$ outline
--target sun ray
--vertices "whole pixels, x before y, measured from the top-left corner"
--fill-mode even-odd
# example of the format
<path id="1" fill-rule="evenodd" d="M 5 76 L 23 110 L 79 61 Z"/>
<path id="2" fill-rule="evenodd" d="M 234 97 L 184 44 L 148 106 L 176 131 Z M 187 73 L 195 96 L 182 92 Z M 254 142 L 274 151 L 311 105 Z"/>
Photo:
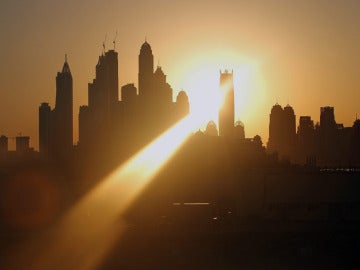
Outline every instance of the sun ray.
<path id="1" fill-rule="evenodd" d="M 38 253 L 40 257 L 33 257 L 30 264 L 33 269 L 95 269 L 115 242 L 121 238 L 121 234 L 126 228 L 126 223 L 121 217 L 129 205 L 141 192 L 156 174 L 187 139 L 199 123 L 203 121 L 203 117 L 193 115 L 186 117 L 171 128 L 142 150 L 135 155 L 109 175 L 71 209 L 55 229 L 44 236 L 36 246 L 42 246 L 43 251 Z M 29 247 L 34 247 L 33 242 Z"/>

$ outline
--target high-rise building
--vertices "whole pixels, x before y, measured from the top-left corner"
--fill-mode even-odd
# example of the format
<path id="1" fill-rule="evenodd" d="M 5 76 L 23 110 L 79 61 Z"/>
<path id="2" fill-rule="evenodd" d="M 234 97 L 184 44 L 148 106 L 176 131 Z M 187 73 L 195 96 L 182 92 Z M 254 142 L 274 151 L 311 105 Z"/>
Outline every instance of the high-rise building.
<path id="1" fill-rule="evenodd" d="M 121 87 L 121 100 L 125 103 L 131 103 L 135 102 L 137 95 L 137 90 L 133 83 L 131 84 L 127 84 Z"/>
<path id="2" fill-rule="evenodd" d="M 283 114 L 283 127 L 284 139 L 283 146 L 284 144 L 283 154 L 289 158 L 289 159 L 294 156 L 295 147 L 296 141 L 296 117 L 293 108 L 288 104 L 284 107 Z"/>
<path id="3" fill-rule="evenodd" d="M 339 156 L 339 152 L 337 148 L 339 148 L 339 133 L 338 126 L 335 120 L 334 107 L 327 106 L 320 108 L 320 118 L 319 141 L 319 156 L 320 164 L 324 166 L 333 166 L 338 163 Z"/>
<path id="4" fill-rule="evenodd" d="M 64 158 L 69 155 L 72 149 L 73 145 L 73 82 L 72 77 L 67 59 L 66 58 L 62 70 L 62 71 L 57 73 L 56 82 L 56 98 L 53 118 L 54 124 L 53 137 L 56 139 L 53 143 L 55 154 Z"/>
<path id="5" fill-rule="evenodd" d="M 48 155 L 49 154 L 50 142 L 50 137 L 51 113 L 51 108 L 48 103 L 45 103 L 45 102 L 40 105 L 39 110 L 39 149 L 40 153 L 44 155 Z"/>
<path id="6" fill-rule="evenodd" d="M 237 121 L 235 124 L 234 133 L 234 138 L 238 140 L 244 141 L 245 139 L 245 129 L 244 125 L 241 121 Z"/>
<path id="7" fill-rule="evenodd" d="M 233 72 L 229 73 L 226 69 L 224 73 L 220 71 L 220 88 L 223 98 L 223 104 L 219 112 L 219 135 L 225 137 L 233 137 L 234 127 L 234 91 L 233 76 Z"/>
<path id="8" fill-rule="evenodd" d="M 278 152 L 279 153 L 282 147 L 283 135 L 283 131 L 282 133 L 283 127 L 283 109 L 280 105 L 276 103 L 271 109 L 269 125 L 269 137 L 268 144 L 267 148 L 270 153 L 274 152 Z"/>
<path id="9" fill-rule="evenodd" d="M 116 114 L 119 110 L 118 89 L 118 53 L 112 49 L 100 55 L 96 67 L 95 77 L 92 83 L 88 83 L 88 106 L 80 106 L 79 117 L 79 143 L 84 148 L 88 148 L 92 145 L 96 145 L 100 148 L 102 148 L 104 143 L 109 141 L 111 135 L 111 131 L 120 119 L 116 119 Z"/>
<path id="10" fill-rule="evenodd" d="M 113 50 L 109 50 L 103 54 L 99 57 L 98 62 L 96 66 L 96 71 L 95 78 L 92 83 L 88 83 L 88 105 L 98 111 L 105 112 L 108 114 L 111 109 L 117 104 L 118 100 L 118 53 Z"/>
<path id="11" fill-rule="evenodd" d="M 218 136 L 218 132 L 217 127 L 214 121 L 209 121 L 207 125 L 204 133 L 209 136 L 215 137 Z"/>
<path id="12" fill-rule="evenodd" d="M 156 102 L 157 106 L 164 107 L 168 107 L 172 102 L 172 91 L 173 93 L 171 86 L 167 83 L 166 78 L 166 76 L 160 66 L 158 66 L 154 73 L 152 85 L 153 89 L 153 94 L 152 92 L 153 98 L 152 98 L 153 100 L 156 96 Z"/>
<path id="13" fill-rule="evenodd" d="M 183 90 L 179 92 L 176 98 L 175 109 L 175 120 L 178 120 L 184 117 L 189 113 L 190 107 L 188 97 L 185 91 Z"/>
<path id="14" fill-rule="evenodd" d="M 296 117 L 293 108 L 289 105 L 285 106 L 284 109 L 278 104 L 275 104 L 272 108 L 270 116 L 269 131 L 268 151 L 271 153 L 276 151 L 280 156 L 281 158 L 290 159 L 294 156 L 295 152 L 296 140 Z"/>
<path id="15" fill-rule="evenodd" d="M 113 82 L 118 80 L 117 69 L 117 53 L 111 50 L 101 55 L 96 68 L 96 78 L 89 84 L 88 93 L 88 106 L 81 106 L 79 114 L 79 148 L 85 154 L 97 151 L 99 157 L 103 155 L 112 162 L 118 158 L 123 158 L 142 147 L 164 131 L 173 124 L 181 117 L 186 115 L 189 111 L 189 105 L 187 95 L 181 91 L 176 102 L 172 101 L 173 93 L 171 86 L 166 82 L 166 76 L 161 67 L 157 67 L 155 73 L 153 67 L 153 56 L 150 44 L 146 42 L 141 45 L 139 57 L 139 87 L 138 91 L 133 83 L 127 84 L 121 87 L 121 100 L 119 101 L 117 95 L 110 95 L 109 85 L 118 86 Z"/>
<path id="16" fill-rule="evenodd" d="M 144 96 L 148 97 L 151 94 L 153 74 L 154 72 L 153 56 L 152 51 L 150 44 L 146 41 L 142 44 L 140 51 L 139 58 L 139 67 L 138 80 L 139 96 L 144 97 Z"/>
<path id="17" fill-rule="evenodd" d="M 29 145 L 30 137 L 26 136 L 17 136 L 16 139 L 16 152 L 19 154 L 23 154 L 27 152 L 29 152 L 30 148 Z"/>
<path id="18" fill-rule="evenodd" d="M 52 111 L 48 103 L 42 103 L 39 108 L 39 151 L 46 156 L 50 155 L 55 158 L 67 159 L 71 153 L 73 145 L 73 81 L 69 65 L 65 55 L 65 61 L 61 72 L 58 72 L 56 78 L 56 92 L 55 107 Z"/>
<path id="19" fill-rule="evenodd" d="M 327 106 L 325 107 L 321 107 L 320 110 L 320 125 L 322 129 L 335 129 L 336 127 L 336 123 L 334 113 L 334 107 L 331 107 Z"/>
<path id="20" fill-rule="evenodd" d="M 297 162 L 301 164 L 316 165 L 311 163 L 316 161 L 316 132 L 313 121 L 310 116 L 299 116 L 299 124 L 297 132 Z"/>
<path id="21" fill-rule="evenodd" d="M 350 155 L 351 165 L 355 167 L 355 166 L 360 167 L 360 120 L 358 119 L 356 119 L 353 124 L 352 129 L 351 144 Z"/>

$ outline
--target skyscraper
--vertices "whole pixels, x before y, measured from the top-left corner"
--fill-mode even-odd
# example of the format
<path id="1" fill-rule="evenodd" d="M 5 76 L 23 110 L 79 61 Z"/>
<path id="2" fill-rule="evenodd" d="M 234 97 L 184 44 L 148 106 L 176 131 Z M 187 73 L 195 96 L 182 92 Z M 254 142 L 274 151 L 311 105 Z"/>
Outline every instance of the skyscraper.
<path id="1" fill-rule="evenodd" d="M 88 91 L 89 107 L 93 107 L 95 110 L 109 113 L 109 110 L 113 109 L 114 105 L 116 105 L 118 101 L 118 54 L 115 50 L 110 50 L 99 56 L 98 62 L 96 66 L 96 71 L 95 78 L 92 83 L 89 83 L 88 87 Z"/>
<path id="2" fill-rule="evenodd" d="M 153 63 L 153 57 L 152 50 L 150 45 L 146 40 L 142 45 L 140 50 L 139 59 L 139 67 L 138 80 L 139 96 L 143 97 L 151 95 L 152 82 L 154 70 Z"/>
<path id="3" fill-rule="evenodd" d="M 184 117 L 188 114 L 190 109 L 188 97 L 185 91 L 183 90 L 179 92 L 176 98 L 175 109 L 175 119 L 176 121 Z"/>
<path id="4" fill-rule="evenodd" d="M 50 105 L 49 104 L 44 102 L 40 105 L 39 110 L 39 150 L 41 154 L 45 156 L 49 154 L 50 144 L 50 136 L 51 114 L 52 114 Z"/>
<path id="5" fill-rule="evenodd" d="M 166 80 L 166 76 L 159 65 L 154 73 L 153 66 L 153 54 L 149 43 L 145 42 L 141 46 L 139 57 L 139 68 L 138 72 L 139 86 L 139 92 L 132 82 L 121 87 L 121 100 L 118 100 L 117 76 L 117 52 L 111 50 L 102 54 L 96 66 L 96 76 L 92 83 L 89 83 L 88 94 L 88 106 L 81 106 L 79 114 L 79 148 L 85 156 L 89 153 L 96 152 L 99 157 L 104 156 L 108 159 L 112 155 L 111 162 L 123 158 L 142 147 L 164 131 L 189 112 L 189 103 L 186 93 L 181 91 L 176 102 L 173 102 L 173 90 Z"/>
<path id="6" fill-rule="evenodd" d="M 54 134 L 55 140 L 54 145 L 56 153 L 64 156 L 68 155 L 71 151 L 73 144 L 73 84 L 72 77 L 67 59 L 65 57 L 65 61 L 63 66 L 62 71 L 57 73 L 56 82 L 56 99 L 54 113 L 55 126 Z"/>
<path id="7" fill-rule="evenodd" d="M 104 144 L 109 141 L 112 131 L 119 120 L 116 117 L 116 113 L 119 109 L 118 90 L 118 54 L 115 50 L 110 50 L 100 55 L 96 67 L 95 78 L 92 83 L 88 83 L 88 106 L 81 106 L 79 114 L 79 143 L 86 148 L 88 148 L 96 143 L 101 148 L 100 142 Z"/>
<path id="8" fill-rule="evenodd" d="M 283 114 L 283 131 L 284 135 L 283 148 L 283 154 L 289 158 L 289 159 L 294 155 L 296 139 L 296 117 L 293 108 L 288 104 L 284 107 Z"/>
<path id="9" fill-rule="evenodd" d="M 16 139 L 16 150 L 17 154 L 18 154 L 22 155 L 31 150 L 30 149 L 29 145 L 30 137 L 28 136 L 17 136 Z"/>
<path id="10" fill-rule="evenodd" d="M 62 159 L 64 160 L 68 158 L 72 150 L 73 144 L 73 84 L 72 77 L 66 55 L 65 57 L 65 61 L 61 72 L 58 72 L 56 78 L 56 94 L 55 107 L 52 111 L 48 103 L 42 103 L 39 109 L 39 147 L 40 153 L 44 154 L 45 156 L 50 155 L 57 159 Z"/>
<path id="11" fill-rule="evenodd" d="M 326 106 L 320 108 L 320 119 L 319 142 L 319 160 L 321 165 L 329 166 L 333 166 L 338 163 L 339 155 L 338 147 L 339 149 L 339 132 L 337 124 L 335 120 L 334 107 Z"/>
<path id="12" fill-rule="evenodd" d="M 336 123 L 334 113 L 334 107 L 326 106 L 320 108 L 320 125 L 322 129 L 335 129 L 336 127 Z"/>
<path id="13" fill-rule="evenodd" d="M 281 147 L 283 139 L 283 132 L 282 134 L 283 126 L 282 128 L 283 122 L 283 109 L 280 105 L 276 103 L 271 109 L 269 125 L 269 135 L 268 146 L 268 150 L 270 153 L 275 152 L 281 152 Z"/>
<path id="14" fill-rule="evenodd" d="M 316 146 L 317 148 L 316 141 L 316 132 L 313 121 L 310 116 L 300 116 L 299 120 L 299 124 L 297 134 L 297 161 L 302 164 L 315 165 L 310 163 L 316 162 Z"/>
<path id="15" fill-rule="evenodd" d="M 286 105 L 283 109 L 279 104 L 275 104 L 272 108 L 270 116 L 269 131 L 268 151 L 271 153 L 276 151 L 282 158 L 289 159 L 294 155 L 296 140 L 296 117 L 293 109 L 290 105 Z"/>
<path id="16" fill-rule="evenodd" d="M 219 112 L 219 135 L 225 137 L 232 137 L 234 130 L 234 91 L 233 76 L 233 72 L 229 73 L 226 69 L 224 73 L 220 72 L 220 89 L 222 93 L 223 97 L 223 104 Z"/>

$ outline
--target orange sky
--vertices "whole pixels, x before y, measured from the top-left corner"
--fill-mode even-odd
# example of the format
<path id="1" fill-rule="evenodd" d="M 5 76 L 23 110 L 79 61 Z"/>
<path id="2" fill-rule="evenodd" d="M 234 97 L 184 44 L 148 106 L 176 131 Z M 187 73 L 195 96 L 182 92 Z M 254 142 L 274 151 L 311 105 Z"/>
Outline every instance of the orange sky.
<path id="1" fill-rule="evenodd" d="M 55 97 L 55 76 L 62 66 L 66 52 L 74 81 L 74 142 L 78 141 L 77 125 L 79 106 L 87 103 L 87 85 L 94 77 L 97 59 L 102 50 L 102 43 L 107 33 L 107 48 L 112 48 L 112 40 L 118 30 L 116 50 L 119 54 L 119 86 L 133 82 L 137 85 L 138 59 L 139 49 L 146 36 L 153 49 L 156 65 L 159 61 L 175 94 L 182 88 L 190 92 L 203 91 L 206 100 L 205 89 L 196 89 L 199 83 L 191 85 L 196 79 L 190 77 L 212 76 L 210 80 L 217 84 L 219 68 L 234 69 L 237 96 L 246 102 L 238 102 L 236 117 L 244 122 L 247 138 L 259 134 L 267 142 L 269 111 L 277 100 L 282 106 L 289 102 L 293 106 L 297 116 L 310 115 L 318 122 L 320 106 L 335 106 L 336 121 L 351 126 L 356 113 L 360 113 L 360 26 L 360 2 L 356 0 L 335 1 L 327 0 L 315 0 L 293 1 L 289 0 L 247 1 L 233 0 L 167 1 L 163 0 L 143 1 L 82 1 L 24 0 L 14 1 L 6 0 L 0 2 L 0 60 L 0 133 L 12 138 L 19 133 L 31 136 L 31 146 L 38 148 L 38 107 L 44 100 L 53 106 Z"/>

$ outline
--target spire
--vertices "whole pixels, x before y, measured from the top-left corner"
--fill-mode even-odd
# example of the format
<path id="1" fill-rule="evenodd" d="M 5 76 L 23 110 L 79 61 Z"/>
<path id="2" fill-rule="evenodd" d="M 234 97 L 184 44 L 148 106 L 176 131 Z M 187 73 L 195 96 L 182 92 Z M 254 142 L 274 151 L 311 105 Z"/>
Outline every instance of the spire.
<path id="1" fill-rule="evenodd" d="M 146 41 L 146 38 L 145 41 L 142 45 L 140 51 L 141 52 L 148 53 L 152 54 L 152 52 L 150 44 Z"/>
<path id="2" fill-rule="evenodd" d="M 69 65 L 67 59 L 67 54 L 65 54 L 65 59 L 64 64 L 62 69 L 62 73 L 71 73 L 70 70 Z"/>

